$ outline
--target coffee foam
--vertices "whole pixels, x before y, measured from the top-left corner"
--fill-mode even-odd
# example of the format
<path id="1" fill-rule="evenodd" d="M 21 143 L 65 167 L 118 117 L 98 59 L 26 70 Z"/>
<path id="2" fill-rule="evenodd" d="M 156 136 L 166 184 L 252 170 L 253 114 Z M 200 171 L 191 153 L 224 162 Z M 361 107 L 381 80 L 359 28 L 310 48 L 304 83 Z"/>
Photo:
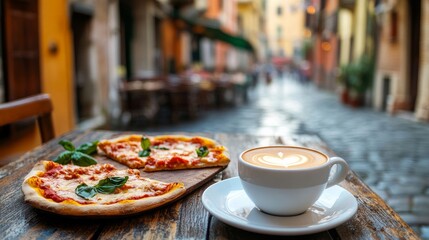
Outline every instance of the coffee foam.
<path id="1" fill-rule="evenodd" d="M 326 156 L 318 152 L 307 149 L 286 147 L 270 147 L 266 148 L 260 148 L 249 151 L 244 153 L 242 157 L 247 162 L 254 165 L 267 168 L 282 169 L 300 169 L 313 167 L 318 166 L 324 164 L 328 160 Z"/>

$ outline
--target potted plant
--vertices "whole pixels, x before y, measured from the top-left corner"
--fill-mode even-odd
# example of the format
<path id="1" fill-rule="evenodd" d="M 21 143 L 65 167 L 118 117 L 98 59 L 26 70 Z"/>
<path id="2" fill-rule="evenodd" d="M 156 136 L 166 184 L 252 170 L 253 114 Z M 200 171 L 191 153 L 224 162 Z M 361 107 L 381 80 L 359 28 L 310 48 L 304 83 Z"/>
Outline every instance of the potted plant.
<path id="1" fill-rule="evenodd" d="M 367 56 L 363 56 L 357 61 L 345 66 L 341 66 L 340 73 L 338 78 L 343 87 L 341 95 L 341 100 L 345 103 L 350 105 L 354 107 L 362 106 L 364 103 L 364 98 L 366 91 L 370 88 L 372 81 L 374 69 L 374 62 L 372 57 Z"/>

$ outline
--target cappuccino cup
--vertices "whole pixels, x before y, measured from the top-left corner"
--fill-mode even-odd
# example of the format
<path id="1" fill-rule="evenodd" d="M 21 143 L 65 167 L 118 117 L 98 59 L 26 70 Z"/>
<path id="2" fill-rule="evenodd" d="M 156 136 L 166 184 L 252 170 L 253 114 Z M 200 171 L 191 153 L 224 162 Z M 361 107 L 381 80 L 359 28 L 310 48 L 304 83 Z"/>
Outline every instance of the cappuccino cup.
<path id="1" fill-rule="evenodd" d="M 303 213 L 315 203 L 321 195 L 325 189 L 335 185 L 344 180 L 349 170 L 347 163 L 342 158 L 336 157 L 329 157 L 325 154 L 313 149 L 303 147 L 287 146 L 265 146 L 246 150 L 240 154 L 238 165 L 238 173 L 244 190 L 248 196 L 254 203 L 257 208 L 263 212 L 273 215 L 286 216 L 297 215 Z"/>

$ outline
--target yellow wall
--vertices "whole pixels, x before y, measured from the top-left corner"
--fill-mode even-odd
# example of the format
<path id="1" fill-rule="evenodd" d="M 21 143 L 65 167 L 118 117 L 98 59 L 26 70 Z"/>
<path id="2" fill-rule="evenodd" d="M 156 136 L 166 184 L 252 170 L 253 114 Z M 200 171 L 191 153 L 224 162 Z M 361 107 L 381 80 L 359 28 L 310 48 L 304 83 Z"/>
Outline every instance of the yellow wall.
<path id="1" fill-rule="evenodd" d="M 351 11 L 346 9 L 341 9 L 340 11 L 339 9 L 338 20 L 338 33 L 341 40 L 340 55 L 340 65 L 346 65 L 349 63 L 350 57 L 351 40 L 352 36 L 353 22 L 353 15 Z"/>
<path id="2" fill-rule="evenodd" d="M 55 128 L 55 132 L 57 136 L 73 129 L 75 125 L 74 121 L 72 75 L 72 43 L 71 28 L 69 20 L 68 4 L 68 0 L 39 0 L 39 24 L 40 46 L 40 56 L 42 91 L 51 95 L 54 109 L 53 116 L 53 121 Z M 35 129 L 26 135 L 11 142 L 5 142 L 0 145 L 0 159 L 10 158 L 22 154 L 40 144 L 40 138 L 37 130 Z M 58 49 L 56 53 L 51 53 L 48 47 L 52 44 L 56 44 Z"/>
<path id="3" fill-rule="evenodd" d="M 68 11 L 68 0 L 58 0 L 54 1 L 48 0 L 40 0 L 40 11 L 41 61 L 41 68 L 43 87 L 43 91 L 50 94 L 52 98 L 54 107 L 53 119 L 55 126 L 55 131 L 57 135 L 70 131 L 74 127 L 73 94 L 73 84 L 72 76 L 73 72 L 72 55 L 72 37 Z M 58 52 L 53 54 L 49 52 L 48 48 L 51 43 L 56 43 L 58 46 Z"/>
<path id="4" fill-rule="evenodd" d="M 426 27 L 429 22 L 429 0 L 424 0 L 426 1 L 422 1 L 421 14 L 421 44 L 420 50 L 421 54 L 420 61 L 419 85 L 416 112 L 416 118 L 422 120 L 429 122 L 429 43 L 429 29 Z"/>
<path id="5" fill-rule="evenodd" d="M 367 1 L 365 0 L 357 0 L 355 6 L 356 8 L 354 16 L 355 17 L 354 22 L 355 23 L 356 23 L 354 27 L 354 43 L 353 56 L 353 60 L 356 60 L 360 58 L 364 52 L 365 48 L 366 32 L 367 10 Z"/>
<path id="6" fill-rule="evenodd" d="M 263 13 L 260 4 L 259 0 L 251 0 L 253 1 L 242 2 L 238 1 L 237 10 L 238 8 L 238 14 L 242 20 L 242 25 L 243 29 L 242 30 L 244 35 L 252 44 L 256 51 L 258 59 L 262 60 L 262 52 L 260 43 L 259 39 L 262 32 L 262 29 L 260 25 L 260 18 Z"/>
<path id="7" fill-rule="evenodd" d="M 274 55 L 277 55 L 279 49 L 282 49 L 286 56 L 292 56 L 294 47 L 300 44 L 304 36 L 305 12 L 301 9 L 302 1 L 300 0 L 291 0 L 287 1 L 279 0 L 266 1 L 266 28 L 268 39 L 269 48 L 273 51 Z M 277 11 L 278 6 L 282 8 L 282 13 L 279 17 Z M 282 28 L 281 36 L 278 35 L 278 27 Z"/>

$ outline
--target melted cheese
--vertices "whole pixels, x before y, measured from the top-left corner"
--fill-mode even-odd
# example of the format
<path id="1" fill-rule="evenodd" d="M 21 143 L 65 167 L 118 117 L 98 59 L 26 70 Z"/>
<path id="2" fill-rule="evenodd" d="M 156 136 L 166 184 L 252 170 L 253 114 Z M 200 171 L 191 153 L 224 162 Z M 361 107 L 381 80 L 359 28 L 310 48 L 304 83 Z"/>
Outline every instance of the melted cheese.
<path id="1" fill-rule="evenodd" d="M 168 191 L 169 184 L 141 177 L 139 170 L 117 170 L 111 164 L 95 165 L 88 167 L 82 167 L 71 165 L 60 166 L 53 170 L 47 172 L 38 178 L 40 179 L 39 188 L 42 189 L 42 195 L 49 198 L 49 193 L 56 197 L 50 197 L 54 201 L 68 201 L 72 200 L 82 204 L 89 204 L 93 203 L 102 204 L 112 204 L 122 201 L 139 199 L 144 197 L 160 195 Z M 75 190 L 78 185 L 84 183 L 90 186 L 95 186 L 99 181 L 108 177 L 124 177 L 126 176 L 130 177 L 123 187 L 116 189 L 114 193 L 110 194 L 105 194 L 97 193 L 94 197 L 89 200 L 84 199 L 76 194 Z M 69 176 L 75 176 L 72 178 Z"/>
<path id="2" fill-rule="evenodd" d="M 192 167 L 203 167 L 207 163 L 215 163 L 219 161 L 219 154 L 224 150 L 222 149 L 219 153 L 219 147 L 214 143 L 198 137 L 191 138 L 187 137 L 181 137 L 163 136 L 150 138 L 151 140 L 151 151 L 149 157 L 139 157 L 138 154 L 142 150 L 140 142 L 142 138 L 124 136 L 116 139 L 100 141 L 99 148 L 103 151 L 110 157 L 132 168 L 145 168 L 145 170 L 170 169 Z M 209 150 L 209 154 L 204 157 L 198 157 L 196 150 L 202 146 L 206 146 Z"/>

